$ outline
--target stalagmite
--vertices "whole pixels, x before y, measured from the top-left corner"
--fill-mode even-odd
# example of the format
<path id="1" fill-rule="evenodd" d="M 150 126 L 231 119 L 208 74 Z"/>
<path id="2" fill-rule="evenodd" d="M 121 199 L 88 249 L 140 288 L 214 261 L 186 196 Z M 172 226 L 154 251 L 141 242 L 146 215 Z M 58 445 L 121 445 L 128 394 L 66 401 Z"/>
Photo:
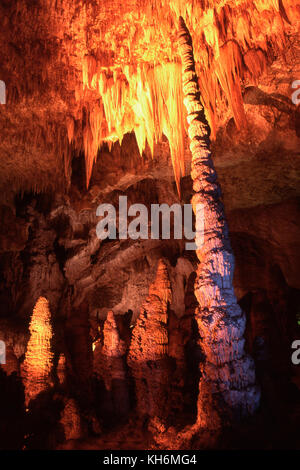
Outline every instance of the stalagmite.
<path id="1" fill-rule="evenodd" d="M 137 408 L 140 415 L 143 416 L 147 415 L 152 418 L 156 417 L 160 418 L 166 412 L 168 391 L 168 375 L 169 371 L 168 348 L 168 331 L 167 327 L 168 317 L 168 305 L 171 300 L 171 288 L 166 265 L 161 259 L 159 262 L 155 282 L 149 287 L 149 295 L 143 306 L 132 333 L 132 339 L 129 351 L 128 360 L 128 364 L 132 371 L 136 386 Z"/>
<path id="2" fill-rule="evenodd" d="M 106 389 L 110 395 L 112 402 L 114 411 L 119 417 L 128 413 L 129 409 L 129 386 L 125 360 L 126 348 L 125 342 L 121 339 L 113 312 L 109 311 L 103 327 L 103 347 L 100 340 L 94 343 L 93 360 L 93 369 L 96 376 L 103 380 Z"/>
<path id="3" fill-rule="evenodd" d="M 53 361 L 53 355 L 51 351 L 52 330 L 51 321 L 51 315 L 48 302 L 46 298 L 40 296 L 34 308 L 29 328 L 30 334 L 30 338 L 27 347 L 24 363 L 22 369 L 22 374 L 25 391 L 25 397 L 26 405 L 40 393 L 48 388 L 51 382 L 50 377 Z"/>
<path id="4" fill-rule="evenodd" d="M 72 399 L 67 399 L 65 405 L 61 418 L 60 422 L 63 427 L 66 440 L 75 439 L 79 439 L 82 435 L 81 425 L 81 421 L 78 408 L 75 401 Z"/>
<path id="5" fill-rule="evenodd" d="M 194 292 L 200 306 L 196 310 L 196 318 L 199 330 L 201 346 L 205 355 L 205 360 L 201 369 L 202 374 L 199 387 L 197 424 L 202 427 L 216 428 L 225 420 L 235 416 L 246 415 L 255 411 L 259 401 L 259 393 L 256 387 L 253 361 L 245 354 L 244 345 L 245 316 L 237 303 L 232 284 L 234 265 L 234 259 L 230 243 L 227 224 L 216 174 L 211 156 L 210 143 L 210 129 L 200 99 L 200 94 L 194 61 L 192 39 L 182 17 L 179 18 L 179 46 L 183 69 L 182 71 L 184 100 L 188 115 L 190 146 L 192 157 L 192 175 L 194 195 L 192 199 L 193 208 L 196 215 L 197 205 L 204 207 L 204 229 L 203 240 L 196 236 L 197 254 L 199 261 Z"/>
<path id="6" fill-rule="evenodd" d="M 126 377 L 124 363 L 124 356 L 126 352 L 126 347 L 124 341 L 121 340 L 114 316 L 113 312 L 109 310 L 104 326 L 102 356 L 103 357 L 104 379 L 108 390 L 110 390 L 112 386 L 112 382 L 116 380 L 124 381 Z"/>

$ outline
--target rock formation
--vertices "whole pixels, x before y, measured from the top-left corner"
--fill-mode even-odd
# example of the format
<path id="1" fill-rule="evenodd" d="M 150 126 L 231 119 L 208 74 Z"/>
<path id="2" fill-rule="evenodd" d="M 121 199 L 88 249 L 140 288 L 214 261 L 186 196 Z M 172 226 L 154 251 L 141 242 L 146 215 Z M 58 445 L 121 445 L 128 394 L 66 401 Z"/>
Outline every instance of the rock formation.
<path id="1" fill-rule="evenodd" d="M 186 364 L 185 359 L 185 345 L 183 339 L 183 332 L 181 328 L 181 320 L 175 315 L 173 311 L 170 311 L 168 321 L 168 356 L 173 359 L 172 375 L 170 377 L 170 387 L 169 400 L 170 414 L 173 413 L 177 414 L 182 413 L 184 408 L 183 393 L 185 381 Z"/>
<path id="2" fill-rule="evenodd" d="M 113 312 L 109 310 L 106 320 L 104 324 L 104 332 L 103 336 L 104 340 L 102 352 L 104 358 L 105 366 L 104 375 L 106 383 L 107 389 L 110 390 L 114 380 L 125 380 L 125 372 L 124 365 L 123 361 L 126 350 L 125 343 L 121 340 L 116 323 Z"/>
<path id="3" fill-rule="evenodd" d="M 182 149 L 184 133 L 179 60 L 174 25 L 180 13 L 191 27 L 197 43 L 196 58 L 201 65 L 200 86 L 212 129 L 216 134 L 216 126 L 226 107 L 222 101 L 226 101 L 239 129 L 246 122 L 242 99 L 241 80 L 257 80 L 265 70 L 269 59 L 285 50 L 288 44 L 287 38 L 291 28 L 296 29 L 300 11 L 294 0 L 274 1 L 241 0 L 224 2 L 212 0 L 201 2 L 164 1 L 142 2 L 135 0 L 127 2 L 105 0 L 100 4 L 93 0 L 88 9 L 84 3 L 77 6 L 70 0 L 65 0 L 62 5 L 50 2 L 30 5 L 27 0 L 19 0 L 17 4 L 6 2 L 0 6 L 3 23 L 3 69 L 0 77 L 7 85 L 7 108 L 25 100 L 24 109 L 16 105 L 15 114 L 1 115 L 1 124 L 7 139 L 0 142 L 0 153 L 5 160 L 2 172 L 10 186 L 6 191 L 6 198 L 12 197 L 13 191 L 57 188 L 63 183 L 70 184 L 72 148 L 79 152 L 84 150 L 87 182 L 89 182 L 99 146 L 104 142 L 110 144 L 133 130 L 142 152 L 148 143 L 151 150 L 164 133 L 170 144 L 176 179 L 183 173 Z M 18 52 L 25 44 L 29 64 L 26 68 Z M 14 151 L 7 155 L 6 140 L 14 143 Z M 24 20 L 24 28 L 20 28 L 17 19 L 20 14 Z M 85 39 L 86 30 L 90 30 L 91 42 Z M 35 47 L 27 39 L 34 35 Z M 57 82 L 57 70 L 60 70 L 60 87 Z M 33 98 L 35 104 L 34 108 L 30 105 Z M 47 107 L 37 106 L 41 102 Z M 24 154 L 28 161 L 24 165 Z"/>
<path id="4" fill-rule="evenodd" d="M 66 359 L 64 353 L 60 354 L 57 365 L 56 372 L 59 383 L 62 385 L 65 383 L 66 377 Z"/>
<path id="5" fill-rule="evenodd" d="M 192 174 L 194 194 L 192 200 L 195 217 L 204 217 L 204 228 L 196 234 L 197 255 L 199 260 L 195 285 L 195 295 L 199 304 L 196 314 L 200 337 L 200 343 L 205 355 L 205 361 L 201 369 L 202 376 L 199 384 L 198 413 L 197 422 L 203 428 L 218 428 L 222 420 L 230 419 L 234 416 L 243 416 L 255 411 L 259 402 L 259 393 L 256 387 L 253 361 L 245 354 L 244 347 L 245 316 L 238 305 L 234 294 L 233 285 L 234 260 L 217 177 L 211 156 L 210 143 L 210 130 L 200 98 L 200 93 L 194 60 L 192 39 L 182 17 L 179 17 L 179 45 L 182 62 L 183 90 L 188 117 L 190 144 L 192 156 Z M 201 206 L 202 212 L 197 212 Z"/>
<path id="6" fill-rule="evenodd" d="M 103 373 L 102 364 L 102 350 L 103 346 L 100 338 L 98 338 L 98 339 L 94 341 L 92 345 L 93 353 L 93 373 L 100 378 L 101 378 Z"/>
<path id="7" fill-rule="evenodd" d="M 120 417 L 126 415 L 129 410 L 129 386 L 125 360 L 126 348 L 125 342 L 120 338 L 120 334 L 117 326 L 113 312 L 109 311 L 106 319 L 104 323 L 103 334 L 103 347 L 99 340 L 95 343 L 94 356 L 94 371 L 98 377 L 102 379 L 105 385 L 106 390 L 110 396 L 114 413 Z"/>
<path id="8" fill-rule="evenodd" d="M 88 388 L 90 378 L 92 374 L 92 341 L 90 337 L 90 327 L 88 319 L 89 310 L 87 302 L 83 301 L 77 307 L 68 305 L 67 312 L 68 316 L 65 325 L 65 339 L 69 357 L 69 363 L 70 375 L 75 383 L 87 386 Z"/>
<path id="9" fill-rule="evenodd" d="M 300 134 L 300 89 L 293 88 L 300 77 L 299 0 L 68 0 L 0 1 L 1 30 L 0 82 L 5 82 L 6 104 L 0 104 L 0 338 L 6 344 L 7 364 L 0 367 L 0 425 L 1 445 L 12 445 L 31 448 L 54 448 L 63 439 L 62 426 L 70 447 L 141 449 L 180 447 L 185 449 L 209 447 L 204 437 L 219 434 L 205 429 L 218 426 L 220 419 L 231 425 L 234 417 L 253 410 L 257 401 L 253 363 L 243 351 L 254 357 L 257 381 L 262 390 L 261 411 L 237 426 L 238 445 L 258 447 L 299 446 L 299 368 L 291 363 L 291 343 L 300 338 L 300 184 L 299 138 Z M 120 195 L 128 197 L 128 205 L 144 204 L 150 216 L 151 204 L 189 204 L 194 193 L 194 202 L 203 202 L 206 214 L 205 246 L 196 252 L 186 250 L 185 240 L 171 239 L 128 239 L 104 240 L 97 239 L 97 207 L 105 202 L 117 208 Z M 51 308 L 53 335 L 53 361 L 37 348 L 44 348 L 45 337 L 37 347 L 28 327 L 37 298 L 46 298 Z M 181 14 L 193 40 L 195 65 L 191 57 L 191 43 L 178 45 L 177 21 Z M 54 386 L 32 399 L 25 416 L 22 377 L 34 394 L 53 383 L 46 377 L 50 368 Z M 227 429 L 217 445 L 230 448 Z M 153 282 L 161 258 L 167 267 L 160 270 L 160 280 Z M 184 46 L 183 68 L 179 54 Z M 218 184 L 222 190 L 223 211 Z"/>
<path id="10" fill-rule="evenodd" d="M 40 393 L 48 388 L 51 382 L 50 375 L 53 363 L 53 357 L 51 340 L 53 335 L 51 323 L 51 315 L 48 301 L 44 297 L 40 297 L 37 302 L 34 308 L 29 327 L 30 337 L 27 347 L 24 363 L 22 369 L 22 376 L 25 389 L 25 399 L 26 405 Z"/>
<path id="11" fill-rule="evenodd" d="M 128 363 L 135 381 L 138 416 L 161 417 L 166 413 L 168 390 L 169 363 L 168 358 L 168 305 L 171 300 L 171 288 L 166 265 L 163 260 L 159 260 L 158 266 L 155 280 L 149 289 L 149 295 L 143 306 L 140 314 L 133 329 L 131 343 L 128 356 Z"/>
<path id="12" fill-rule="evenodd" d="M 13 374 L 11 373 L 16 372 L 18 376 L 20 372 L 20 367 L 18 359 L 14 353 L 14 352 L 11 347 L 7 347 L 9 348 L 6 348 L 6 355 L 5 353 L 6 358 L 5 363 L 1 363 L 0 366 L 6 373 L 8 375 Z"/>
<path id="13" fill-rule="evenodd" d="M 62 413 L 60 422 L 63 427 L 66 441 L 73 439 L 80 439 L 82 435 L 81 421 L 78 408 L 75 401 L 72 399 L 66 399 L 64 408 Z"/>
<path id="14" fill-rule="evenodd" d="M 194 293 L 194 286 L 196 274 L 194 272 L 189 276 L 185 287 L 184 314 L 179 318 L 170 312 L 168 327 L 169 333 L 169 356 L 174 359 L 174 363 L 171 381 L 171 389 L 170 400 L 172 411 L 175 416 L 175 421 L 178 421 L 178 416 L 182 416 L 182 421 L 193 422 L 196 411 L 200 374 L 199 367 L 199 363 L 203 355 L 198 344 L 199 338 L 198 328 L 195 315 L 198 303 Z"/>

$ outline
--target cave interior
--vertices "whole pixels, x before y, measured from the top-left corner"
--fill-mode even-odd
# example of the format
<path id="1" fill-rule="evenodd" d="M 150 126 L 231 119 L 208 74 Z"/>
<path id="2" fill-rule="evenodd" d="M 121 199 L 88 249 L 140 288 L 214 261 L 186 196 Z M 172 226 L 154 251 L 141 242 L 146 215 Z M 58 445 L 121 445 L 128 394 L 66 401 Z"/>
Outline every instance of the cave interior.
<path id="1" fill-rule="evenodd" d="M 300 448 L 300 366 L 292 363 L 293 343 L 300 340 L 300 108 L 293 85 L 300 77 L 300 1 L 293 0 L 1 0 L 0 9 L 2 20 L 0 78 L 4 91 L 0 108 L 0 343 L 6 351 L 0 366 L 0 449 L 273 449 Z M 126 196 L 128 205 L 141 204 L 151 213 L 152 204 L 185 207 L 194 197 L 206 200 L 204 249 L 187 250 L 185 240 L 176 238 L 173 217 L 170 238 L 120 237 L 101 239 L 97 237 L 97 206 L 111 203 L 119 216 L 119 201 Z M 203 115 L 198 137 L 192 127 L 197 110 L 190 110 L 193 85 Z M 194 151 L 197 140 L 209 163 L 201 169 Z M 186 37 L 192 39 L 193 64 L 185 67 L 187 53 Z M 220 244 L 209 252 L 210 240 Z"/>

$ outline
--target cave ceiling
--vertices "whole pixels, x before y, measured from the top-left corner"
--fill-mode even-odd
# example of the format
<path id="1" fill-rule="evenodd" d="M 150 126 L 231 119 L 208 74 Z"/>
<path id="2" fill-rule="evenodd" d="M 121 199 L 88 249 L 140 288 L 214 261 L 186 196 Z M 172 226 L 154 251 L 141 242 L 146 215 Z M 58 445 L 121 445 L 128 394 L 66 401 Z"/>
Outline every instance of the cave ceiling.
<path id="1" fill-rule="evenodd" d="M 224 167 L 232 156 L 229 139 L 224 144 L 224 129 L 234 145 L 237 133 L 245 138 L 244 154 L 250 153 L 253 143 L 247 132 L 247 127 L 259 142 L 271 139 L 272 127 L 279 117 L 288 120 L 284 128 L 289 131 L 287 149 L 295 153 L 299 142 L 291 119 L 295 119 L 295 107 L 290 99 L 292 81 L 300 78 L 300 57 L 299 36 L 300 2 L 293 0 L 128 0 L 124 1 L 36 0 L 3 0 L 0 5 L 0 13 L 2 17 L 0 79 L 5 82 L 7 95 L 6 104 L 0 106 L 0 178 L 1 198 L 7 199 L 18 191 L 45 191 L 49 189 L 67 188 L 70 183 L 72 157 L 82 154 L 85 158 L 85 181 L 88 188 L 95 160 L 101 157 L 101 148 L 105 142 L 110 147 L 117 141 L 121 142 L 127 132 L 134 132 L 140 153 L 146 150 L 153 155 L 157 144 L 167 137 L 176 184 L 186 172 L 186 122 L 181 85 L 181 69 L 177 44 L 178 17 L 182 15 L 193 37 L 195 58 L 203 101 L 211 128 L 216 157 Z"/>

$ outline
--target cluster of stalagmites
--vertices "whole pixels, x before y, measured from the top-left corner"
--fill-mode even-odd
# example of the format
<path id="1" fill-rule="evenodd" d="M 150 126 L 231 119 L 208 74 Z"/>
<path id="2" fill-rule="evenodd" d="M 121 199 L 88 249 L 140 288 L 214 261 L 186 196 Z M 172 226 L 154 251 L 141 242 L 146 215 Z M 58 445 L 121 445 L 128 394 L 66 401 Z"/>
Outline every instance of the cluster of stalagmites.
<path id="1" fill-rule="evenodd" d="M 202 359 L 198 343 L 197 322 L 201 337 L 207 327 L 213 334 L 206 333 L 207 343 L 200 342 L 206 358 L 206 367 L 202 370 L 203 378 L 202 387 L 206 386 L 207 377 L 219 389 L 211 391 L 230 390 L 228 400 L 234 405 L 235 393 L 239 393 L 240 377 L 244 377 L 246 387 L 249 382 L 249 372 L 251 368 L 247 361 L 241 362 L 239 345 L 243 346 L 243 340 L 239 339 L 244 326 L 240 324 L 240 316 L 236 321 L 231 317 L 231 324 L 221 328 L 213 321 L 199 321 L 199 313 L 195 316 L 197 301 L 194 295 L 194 287 L 195 275 L 191 275 L 186 288 L 186 296 L 183 315 L 179 319 L 171 309 L 172 291 L 166 262 L 159 260 L 155 280 L 150 286 L 148 296 L 134 325 L 127 324 L 127 331 L 124 335 L 124 319 L 109 311 L 105 321 L 98 326 L 97 337 L 93 343 L 92 375 L 98 383 L 102 383 L 106 390 L 106 397 L 112 404 L 114 415 L 120 418 L 129 416 L 129 412 L 135 410 L 141 424 L 149 418 L 149 429 L 165 430 L 166 426 L 180 420 L 184 423 L 193 423 L 197 420 L 196 402 L 200 376 L 199 363 Z M 48 301 L 42 297 L 36 303 L 29 327 L 30 335 L 22 371 L 22 376 L 25 389 L 26 407 L 30 406 L 30 401 L 36 399 L 41 392 L 49 390 L 55 383 L 61 392 L 66 385 L 68 372 L 66 356 L 61 353 L 54 362 L 53 353 L 51 317 Z M 80 438 L 83 432 L 80 405 L 65 392 L 58 393 L 63 402 L 60 421 L 67 440 Z M 206 419 L 205 409 L 198 404 L 198 421 Z M 239 382 L 235 388 L 236 373 L 234 367 L 238 369 Z M 217 323 L 225 322 L 221 312 Z M 190 413 L 190 418 L 186 422 L 182 416 Z M 132 400 L 132 391 L 136 399 Z M 199 409 L 203 411 L 199 417 Z"/>
<path id="2" fill-rule="evenodd" d="M 93 366 L 96 377 L 101 378 L 105 384 L 106 389 L 113 395 L 113 403 L 121 408 L 116 411 L 121 415 L 129 409 L 129 392 L 130 382 L 134 384 L 137 414 L 140 418 L 166 415 L 169 384 L 170 380 L 171 362 L 168 352 L 169 335 L 168 330 L 168 306 L 171 300 L 171 286 L 166 265 L 163 261 L 159 261 L 156 277 L 149 289 L 149 295 L 142 307 L 140 314 L 132 331 L 131 339 L 126 341 L 122 340 L 113 311 L 109 311 L 103 327 L 102 341 L 99 339 L 94 342 L 94 353 Z"/>

